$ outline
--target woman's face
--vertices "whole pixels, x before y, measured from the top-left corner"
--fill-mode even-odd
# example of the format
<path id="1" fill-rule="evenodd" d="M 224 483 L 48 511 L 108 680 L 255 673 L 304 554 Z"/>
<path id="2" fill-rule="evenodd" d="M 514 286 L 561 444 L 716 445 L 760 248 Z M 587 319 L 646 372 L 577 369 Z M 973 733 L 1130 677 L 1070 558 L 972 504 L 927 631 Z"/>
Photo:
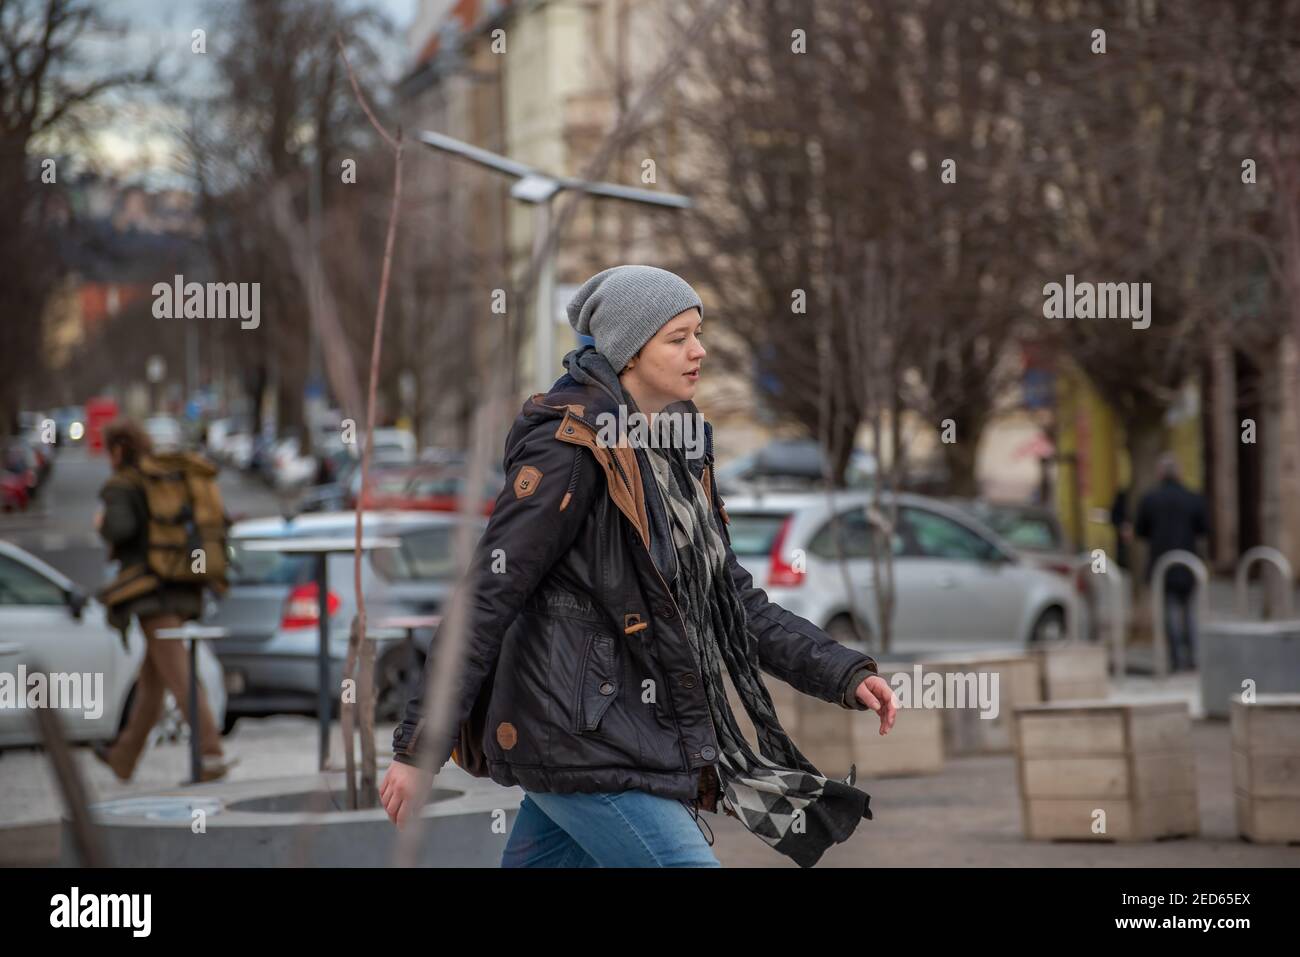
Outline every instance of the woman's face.
<path id="1" fill-rule="evenodd" d="M 657 412 L 670 403 L 693 399 L 699 382 L 702 358 L 707 354 L 701 343 L 702 320 L 699 310 L 693 307 L 672 318 L 644 345 L 627 370 L 620 377 L 645 412 Z"/>

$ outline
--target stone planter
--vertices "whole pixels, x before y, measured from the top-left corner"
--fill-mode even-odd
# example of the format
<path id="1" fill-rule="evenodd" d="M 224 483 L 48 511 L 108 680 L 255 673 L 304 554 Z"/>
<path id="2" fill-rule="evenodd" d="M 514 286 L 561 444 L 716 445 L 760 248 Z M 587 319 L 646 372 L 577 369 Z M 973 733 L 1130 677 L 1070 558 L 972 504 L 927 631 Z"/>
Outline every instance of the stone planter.
<path id="1" fill-rule="evenodd" d="M 1051 703 L 1017 709 L 1017 767 L 1025 835 L 1032 840 L 1055 839 L 1107 841 L 1135 841 L 1199 833 L 1199 824 L 1190 718 L 1186 702 L 1116 701 Z"/>
<path id="2" fill-rule="evenodd" d="M 1043 701 L 1084 700 L 1105 699 L 1109 693 L 1109 680 L 1107 650 L 1103 645 L 1072 642 L 1063 642 L 1032 650 L 1031 654 L 1039 661 Z"/>
<path id="3" fill-rule="evenodd" d="M 803 754 L 827 776 L 844 778 L 851 765 L 856 765 L 859 779 L 938 773 L 943 765 L 942 714 L 939 710 L 899 709 L 893 729 L 885 736 L 879 735 L 879 717 L 872 711 L 852 711 L 798 692 L 777 679 L 764 676 L 764 681 L 772 696 L 781 724 Z M 752 747 L 756 741 L 753 727 L 728 681 L 728 695 L 732 708 Z M 896 672 L 908 672 L 910 666 L 879 664 L 881 674 L 888 682 Z"/>
<path id="4" fill-rule="evenodd" d="M 1286 695 L 1260 695 L 1249 705 L 1238 698 L 1233 700 L 1230 715 L 1236 810 L 1239 833 L 1250 841 L 1284 843 L 1300 842 L 1300 694 Z"/>
<path id="5" fill-rule="evenodd" d="M 392 865 L 397 831 L 382 807 L 356 811 L 332 810 L 345 804 L 343 773 L 335 773 L 243 782 L 216 782 L 104 802 L 91 806 L 110 864 L 117 867 L 265 867 L 269 866 L 380 867 Z M 435 790 L 421 813 L 425 823 L 418 865 L 430 867 L 498 867 L 507 836 L 524 793 L 518 788 L 503 788 L 487 779 L 475 779 L 450 764 L 437 776 Z M 67 820 L 63 821 L 62 865 L 75 866 Z M 201 811 L 205 833 L 194 833 L 195 811 Z"/>
<path id="6" fill-rule="evenodd" d="M 1231 700 L 1243 692 L 1245 680 L 1253 681 L 1255 694 L 1281 694 L 1300 693 L 1300 619 L 1274 621 L 1211 621 L 1200 623 L 1198 660 L 1203 704 L 1207 717 L 1228 718 Z"/>
<path id="7" fill-rule="evenodd" d="M 966 702 L 966 707 L 957 706 L 961 703 L 949 699 L 942 711 L 945 753 L 950 756 L 1012 752 L 1015 748 L 1015 724 L 1012 711 L 1016 707 L 1041 703 L 1042 695 L 1039 660 L 1030 654 L 1017 651 L 966 652 L 929 657 L 920 663 L 923 672 L 943 675 L 945 685 L 950 683 L 971 686 L 970 680 L 961 681 L 961 676 L 975 676 L 975 684 L 984 679 L 979 676 L 997 675 L 996 715 L 991 718 L 984 716 L 985 711 Z M 989 689 L 993 687 L 989 677 Z"/>

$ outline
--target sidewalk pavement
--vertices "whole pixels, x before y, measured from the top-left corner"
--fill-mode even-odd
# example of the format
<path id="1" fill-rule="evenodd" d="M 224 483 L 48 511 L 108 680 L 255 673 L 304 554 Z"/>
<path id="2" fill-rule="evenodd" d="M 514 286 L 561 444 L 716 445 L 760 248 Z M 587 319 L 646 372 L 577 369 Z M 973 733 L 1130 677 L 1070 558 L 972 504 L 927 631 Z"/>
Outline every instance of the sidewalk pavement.
<path id="1" fill-rule="evenodd" d="M 940 774 L 908 778 L 873 779 L 869 768 L 859 768 L 859 786 L 870 794 L 874 820 L 862 822 L 851 839 L 829 850 L 819 866 L 841 867 L 1014 866 L 1104 867 L 1109 866 L 1227 867 L 1300 865 L 1300 846 L 1252 845 L 1236 836 L 1229 727 L 1225 721 L 1193 721 L 1201 831 L 1200 836 L 1142 843 L 1028 842 L 1023 837 L 1014 755 L 949 758 Z M 0 755 L 0 863 L 40 862 L 56 845 L 61 804 L 57 786 L 42 753 L 26 749 Z M 226 741 L 227 755 L 241 759 L 229 776 L 232 781 L 310 774 L 316 770 L 316 727 L 311 717 L 278 716 L 264 719 L 243 719 Z M 123 785 L 85 748 L 76 748 L 76 760 L 96 801 L 173 788 L 189 775 L 186 743 L 158 746 L 146 752 L 133 783 Z M 795 866 L 728 816 L 703 813 L 700 819 L 715 838 L 714 851 L 725 867 Z M 1131 677 L 1114 689 L 1116 695 L 1186 699 L 1193 709 L 1199 707 L 1199 687 L 1194 674 L 1180 674 L 1163 682 Z M 390 759 L 391 724 L 375 729 L 381 775 Z M 333 766 L 341 765 L 341 736 L 336 722 L 331 752 Z"/>

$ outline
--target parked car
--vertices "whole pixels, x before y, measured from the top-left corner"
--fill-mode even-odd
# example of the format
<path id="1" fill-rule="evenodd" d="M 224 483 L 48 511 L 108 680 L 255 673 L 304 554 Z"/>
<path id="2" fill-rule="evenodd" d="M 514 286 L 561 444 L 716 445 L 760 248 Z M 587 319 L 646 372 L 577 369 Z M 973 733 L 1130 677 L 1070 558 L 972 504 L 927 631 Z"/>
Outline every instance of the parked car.
<path id="1" fill-rule="evenodd" d="M 1093 572 L 1089 556 L 1073 547 L 1054 510 L 1043 505 L 1003 503 L 974 500 L 957 503 L 1001 535 L 1028 559 L 1041 567 L 1071 579 L 1080 598 L 1080 633 L 1090 640 L 1098 640 L 1102 628 L 1109 628 L 1115 613 L 1112 596 L 1107 590 L 1104 579 Z M 1112 565 L 1108 571 L 1116 577 L 1111 586 L 1119 590 L 1121 605 L 1125 604 L 1129 593 L 1126 573 L 1117 565 Z"/>
<path id="2" fill-rule="evenodd" d="M 823 486 L 825 457 L 818 443 L 811 440 L 776 440 L 754 452 L 735 457 L 717 470 L 719 493 L 730 494 L 760 491 L 805 491 Z M 870 486 L 876 472 L 875 458 L 863 450 L 853 450 L 845 479 L 850 488 L 865 488 Z"/>
<path id="3" fill-rule="evenodd" d="M 1069 541 L 1053 509 L 1041 505 L 1003 503 L 984 500 L 952 500 L 952 504 L 966 512 L 996 532 L 1017 550 L 1043 567 L 1063 575 L 1072 576 L 1075 571 L 1078 553 Z"/>
<path id="4" fill-rule="evenodd" d="M 461 466 L 424 465 L 406 469 L 381 470 L 371 479 L 365 500 L 365 508 L 455 512 L 459 510 L 465 487 L 465 469 Z M 483 515 L 490 515 L 504 482 L 504 475 L 490 472 L 480 491 L 478 508 Z"/>
<path id="5" fill-rule="evenodd" d="M 730 522 L 728 529 L 737 558 L 772 600 L 818 625 L 841 642 L 857 645 L 860 632 L 870 648 L 880 633 L 873 581 L 873 547 L 892 551 L 896 600 L 891 651 L 931 651 L 1049 641 L 1062 638 L 1075 601 L 1068 579 L 1042 570 L 1019 556 L 1007 542 L 968 515 L 938 500 L 905 493 L 882 498 L 898 505 L 898 524 L 887 537 L 879 524 L 868 521 L 871 492 L 843 490 L 834 492 L 834 512 L 825 492 L 728 497 L 725 503 Z M 838 518 L 838 536 L 830 519 Z"/>
<path id="6" fill-rule="evenodd" d="M 39 458 L 31 445 L 21 438 L 15 437 L 8 440 L 0 450 L 0 471 L 15 477 L 25 490 L 28 500 L 35 497 L 40 487 L 40 479 Z"/>
<path id="7" fill-rule="evenodd" d="M 26 510 L 30 502 L 29 492 L 27 482 L 21 474 L 7 471 L 0 471 L 0 509 L 6 512 Z"/>
<path id="8" fill-rule="evenodd" d="M 282 440 L 273 447 L 270 453 L 270 474 L 272 483 L 277 490 L 283 491 L 306 486 L 314 480 L 317 470 L 317 460 L 302 449 L 300 441 L 297 437 L 290 437 Z"/>
<path id="9" fill-rule="evenodd" d="M 137 623 L 133 622 L 124 648 L 118 631 L 107 624 L 103 607 L 58 571 L 12 543 L 0 541 L 0 638 L 24 646 L 19 655 L 0 658 L 0 669 L 14 675 L 20 662 L 25 663 L 29 674 L 39 668 L 43 672 L 103 674 L 101 714 L 87 718 L 83 710 L 63 710 L 59 715 L 61 728 L 69 740 L 83 742 L 110 740 L 117 735 L 127 715 L 144 653 L 144 639 Z M 27 710 L 18 708 L 0 708 L 0 747 L 40 745 L 41 737 Z M 217 722 L 224 722 L 226 699 L 220 664 L 205 642 L 199 647 L 199 678 Z M 170 698 L 162 725 L 178 726 L 188 701 L 176 702 Z"/>
<path id="10" fill-rule="evenodd" d="M 230 529 L 230 588 L 204 622 L 226 627 L 231 633 L 216 649 L 224 665 L 230 693 L 227 726 L 243 715 L 315 712 L 318 690 L 319 595 L 314 577 L 314 556 L 285 552 L 252 550 L 249 540 L 352 535 L 356 518 L 352 511 L 241 521 Z M 401 547 L 367 552 L 362 565 L 362 587 L 366 597 L 368 619 L 372 624 L 392 615 L 430 615 L 439 613 L 457 576 L 453 558 L 455 516 L 416 512 L 368 512 L 363 516 L 367 535 L 397 538 Z M 379 720 L 397 720 L 421 672 L 433 631 L 418 632 L 413 643 L 400 639 L 378 641 L 376 651 L 376 701 Z M 327 565 L 331 688 L 340 687 L 349 629 L 355 613 L 352 554 L 331 554 Z M 337 710 L 339 695 L 330 694 Z"/>
<path id="11" fill-rule="evenodd" d="M 372 465 L 381 466 L 393 466 L 414 465 L 417 459 L 417 443 L 414 435 L 407 430 L 396 428 L 375 428 L 373 435 L 374 445 L 371 460 Z M 364 446 L 364 438 L 358 443 Z"/>

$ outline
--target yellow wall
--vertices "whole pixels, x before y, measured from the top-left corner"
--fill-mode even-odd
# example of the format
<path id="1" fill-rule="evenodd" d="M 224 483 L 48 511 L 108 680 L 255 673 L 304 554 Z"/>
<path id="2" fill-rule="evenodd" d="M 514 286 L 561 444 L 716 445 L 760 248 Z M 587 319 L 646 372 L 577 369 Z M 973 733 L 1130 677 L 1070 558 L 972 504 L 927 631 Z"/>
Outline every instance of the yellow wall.
<path id="1" fill-rule="evenodd" d="M 1108 518 L 1116 491 L 1129 481 L 1130 475 L 1123 423 L 1081 370 L 1069 363 L 1063 363 L 1058 373 L 1056 387 L 1059 453 L 1063 455 L 1080 451 L 1084 492 L 1083 507 L 1084 549 L 1103 548 L 1113 554 L 1116 540 Z M 1175 423 L 1166 427 L 1165 444 L 1178 458 L 1186 484 L 1197 491 L 1203 487 L 1203 452 L 1201 440 L 1199 406 L 1193 391 L 1192 402 L 1181 410 Z M 1057 514 L 1068 535 L 1075 534 L 1075 505 L 1079 486 L 1072 464 L 1060 463 L 1057 470 L 1056 501 Z M 1135 494 L 1140 497 L 1147 489 L 1139 487 Z"/>

